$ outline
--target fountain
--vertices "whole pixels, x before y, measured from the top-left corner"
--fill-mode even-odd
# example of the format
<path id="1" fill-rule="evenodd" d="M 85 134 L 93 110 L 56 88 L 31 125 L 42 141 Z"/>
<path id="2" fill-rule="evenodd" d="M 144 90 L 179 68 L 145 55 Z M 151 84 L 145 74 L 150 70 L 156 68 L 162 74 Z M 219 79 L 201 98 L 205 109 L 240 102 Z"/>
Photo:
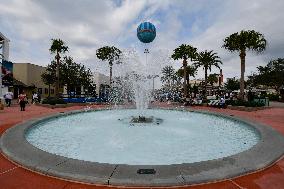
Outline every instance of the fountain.
<path id="1" fill-rule="evenodd" d="M 124 63 L 114 65 L 114 80 L 110 99 L 112 103 L 117 104 L 127 101 L 134 102 L 136 109 L 116 107 L 112 109 L 103 109 L 97 110 L 87 107 L 81 112 L 75 111 L 24 123 L 13 128 L 1 136 L 1 151 L 14 161 L 44 174 L 71 179 L 81 182 L 86 182 L 103 184 L 141 186 L 172 186 L 215 181 L 237 176 L 246 173 L 255 171 L 269 165 L 283 154 L 284 140 L 280 134 L 270 128 L 233 117 L 201 111 L 186 111 L 180 107 L 174 110 L 158 109 L 149 109 L 148 105 L 153 91 L 151 75 L 159 75 L 161 70 L 169 60 L 169 54 L 161 50 L 152 50 L 151 53 L 146 53 L 147 61 L 141 61 L 139 54 L 135 49 L 124 50 L 120 61 Z M 147 31 L 148 24 L 142 24 L 137 31 Z M 266 151 L 269 156 L 263 156 Z"/>

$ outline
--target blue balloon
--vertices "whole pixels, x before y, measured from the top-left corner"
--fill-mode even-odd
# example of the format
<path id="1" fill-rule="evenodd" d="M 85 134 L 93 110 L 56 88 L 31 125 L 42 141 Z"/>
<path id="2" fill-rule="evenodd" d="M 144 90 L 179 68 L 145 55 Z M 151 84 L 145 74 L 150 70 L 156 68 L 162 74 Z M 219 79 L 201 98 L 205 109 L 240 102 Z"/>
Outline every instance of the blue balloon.
<path id="1" fill-rule="evenodd" d="M 137 36 L 140 41 L 144 43 L 149 43 L 153 41 L 155 39 L 156 35 L 156 29 L 154 25 L 152 23 L 148 22 L 144 22 L 140 24 L 137 29 Z"/>

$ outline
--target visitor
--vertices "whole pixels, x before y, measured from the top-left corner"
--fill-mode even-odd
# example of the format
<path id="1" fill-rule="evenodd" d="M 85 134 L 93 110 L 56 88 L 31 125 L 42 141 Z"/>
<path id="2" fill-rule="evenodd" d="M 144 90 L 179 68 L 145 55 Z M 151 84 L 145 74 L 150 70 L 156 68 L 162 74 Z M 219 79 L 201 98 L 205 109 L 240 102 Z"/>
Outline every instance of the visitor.
<path id="1" fill-rule="evenodd" d="M 9 91 L 5 93 L 4 97 L 7 107 L 10 107 L 11 106 L 11 102 L 13 98 L 13 93 Z"/>
<path id="2" fill-rule="evenodd" d="M 219 108 L 225 108 L 225 100 L 223 96 L 220 98 L 219 104 Z"/>
<path id="3" fill-rule="evenodd" d="M 25 111 L 25 107 L 27 102 L 27 97 L 24 91 L 22 91 L 22 93 L 18 96 L 20 97 L 18 97 L 21 110 L 21 111 Z"/>
<path id="4" fill-rule="evenodd" d="M 32 96 L 32 104 L 39 102 L 38 101 L 38 94 L 36 93 L 35 92 Z"/>

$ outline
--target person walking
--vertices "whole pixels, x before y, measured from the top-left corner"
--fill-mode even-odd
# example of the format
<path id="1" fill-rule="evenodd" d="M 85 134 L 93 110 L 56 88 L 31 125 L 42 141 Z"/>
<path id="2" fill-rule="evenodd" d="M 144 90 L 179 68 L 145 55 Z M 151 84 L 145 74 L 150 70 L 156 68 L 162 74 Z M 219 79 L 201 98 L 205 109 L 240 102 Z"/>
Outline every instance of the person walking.
<path id="1" fill-rule="evenodd" d="M 18 96 L 20 97 L 18 97 L 21 110 L 21 111 L 25 111 L 25 107 L 27 102 L 27 97 L 24 91 Z"/>
<path id="2" fill-rule="evenodd" d="M 11 91 L 7 91 L 9 92 L 6 92 L 4 96 L 7 107 L 10 107 L 11 106 L 11 102 L 13 98 L 13 93 Z"/>
<path id="3" fill-rule="evenodd" d="M 38 94 L 36 93 L 34 93 L 32 97 L 32 104 L 34 104 L 38 102 Z"/>

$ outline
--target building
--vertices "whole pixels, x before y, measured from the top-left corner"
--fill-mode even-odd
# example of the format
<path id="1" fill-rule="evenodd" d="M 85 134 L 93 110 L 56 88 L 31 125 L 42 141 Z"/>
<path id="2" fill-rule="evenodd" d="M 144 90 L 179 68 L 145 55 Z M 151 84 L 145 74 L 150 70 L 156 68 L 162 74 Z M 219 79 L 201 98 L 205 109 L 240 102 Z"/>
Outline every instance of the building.
<path id="1" fill-rule="evenodd" d="M 93 75 L 92 81 L 95 85 L 95 95 L 94 93 L 90 93 L 90 89 L 84 89 L 84 87 L 83 86 L 79 86 L 69 89 L 69 95 L 68 93 L 67 86 L 66 84 L 63 88 L 63 92 L 62 96 L 65 97 L 90 97 L 88 96 L 96 97 L 105 98 L 108 96 L 109 90 L 109 76 L 96 72 L 94 72 Z"/>
<path id="2" fill-rule="evenodd" d="M 95 73 L 94 71 L 93 76 L 94 74 L 93 81 L 96 85 L 96 93 L 98 97 L 102 98 L 106 98 L 108 95 L 110 84 L 110 80 L 109 76 L 107 76 L 103 74 L 96 72 Z"/>
<path id="3" fill-rule="evenodd" d="M 218 74 L 216 74 L 216 76 L 218 79 L 218 81 L 213 83 L 212 85 L 208 82 L 207 81 L 206 91 L 207 95 L 211 95 L 215 94 L 220 91 L 223 87 L 224 85 L 222 69 L 220 69 L 220 73 Z M 192 79 L 194 80 L 189 80 L 189 84 L 191 87 L 195 86 L 199 86 L 198 87 L 199 92 L 203 92 L 201 91 L 204 90 L 204 84 L 205 80 L 203 79 Z"/>
<path id="4" fill-rule="evenodd" d="M 9 61 L 9 44 L 10 40 L 0 32 L 0 50 L 3 50 L 1 51 L 0 52 L 0 69 L 1 73 L 0 80 L 0 99 L 1 99 L 4 93 L 8 91 L 8 87 L 7 86 L 3 86 L 2 83 L 2 78 L 3 74 L 2 63 L 3 60 Z"/>
<path id="5" fill-rule="evenodd" d="M 29 63 L 14 63 L 13 66 L 13 72 L 14 82 L 13 87 L 14 97 L 17 98 L 20 93 L 24 90 L 30 99 L 32 95 L 32 92 L 36 92 L 40 94 L 42 98 L 48 97 L 49 92 L 51 96 L 54 96 L 54 88 L 53 86 L 49 86 L 44 84 L 41 78 L 41 74 L 45 72 L 46 68 L 42 66 L 36 65 Z"/>
<path id="6" fill-rule="evenodd" d="M 9 42 L 11 41 L 0 32 L 0 43 L 2 51 L 0 54 L 2 54 L 2 58 L 5 60 L 9 60 Z"/>

